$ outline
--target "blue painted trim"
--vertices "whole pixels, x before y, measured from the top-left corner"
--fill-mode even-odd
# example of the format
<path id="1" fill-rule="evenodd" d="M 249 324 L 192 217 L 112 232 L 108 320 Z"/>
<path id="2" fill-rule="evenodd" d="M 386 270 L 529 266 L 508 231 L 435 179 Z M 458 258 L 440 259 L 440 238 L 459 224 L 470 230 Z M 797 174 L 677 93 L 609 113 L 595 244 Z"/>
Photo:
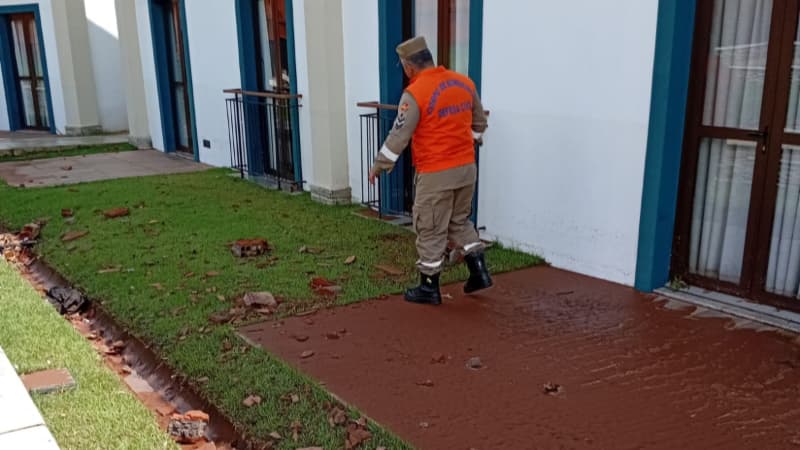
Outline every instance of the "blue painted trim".
<path id="1" fill-rule="evenodd" d="M 190 51 L 190 42 L 188 32 L 188 27 L 186 11 L 186 0 L 180 0 L 179 5 L 179 17 L 181 24 L 181 28 L 184 47 L 184 63 L 186 70 L 186 80 L 188 92 L 190 115 L 190 125 L 192 136 L 193 157 L 195 161 L 199 161 L 199 146 L 196 120 L 195 99 L 193 91 L 193 81 Z"/>
<path id="2" fill-rule="evenodd" d="M 13 131 L 23 128 L 23 113 L 21 100 L 19 96 L 19 89 L 15 82 L 17 73 L 14 55 L 11 44 L 13 38 L 9 21 L 5 15 L 0 15 L 0 44 L 0 62 L 4 84 L 5 98 L 10 130 Z"/>
<path id="3" fill-rule="evenodd" d="M 293 0 L 286 0 L 286 5 L 285 9 L 287 28 L 287 45 L 290 85 L 290 92 L 298 95 L 296 58 L 295 49 L 295 33 L 293 7 Z M 292 100 L 293 106 L 297 106 L 291 110 L 292 131 L 293 162 L 295 182 L 300 182 L 303 180 L 301 147 L 299 127 L 299 112 L 298 108 L 300 103 L 298 100 Z"/>
<path id="4" fill-rule="evenodd" d="M 0 26 L 3 37 L 0 43 L 0 57 L 2 61 L 4 82 L 10 129 L 13 131 L 24 127 L 22 101 L 18 86 L 14 82 L 16 78 L 16 66 L 11 47 L 12 38 L 10 28 L 6 18 Z M 0 16 L 21 13 L 33 13 L 37 30 L 37 35 L 40 46 L 40 55 L 44 81 L 50 133 L 57 134 L 53 109 L 52 94 L 47 63 L 47 52 L 43 36 L 40 13 L 38 4 L 26 4 L 22 5 L 4 6 L 0 7 Z M 7 80 L 11 80 L 10 84 Z"/>
<path id="5" fill-rule="evenodd" d="M 165 10 L 167 4 L 159 0 L 148 0 L 154 55 L 163 139 L 165 152 L 174 152 L 177 148 L 177 137 L 175 133 L 175 114 L 170 83 L 170 67 L 168 43 L 169 39 L 166 33 L 167 27 L 172 25 L 167 22 L 168 15 Z M 185 7 L 185 0 L 180 0 L 179 7 L 179 17 L 184 48 L 184 63 L 186 70 L 186 77 L 187 95 L 189 99 L 189 120 L 192 137 L 193 156 L 195 160 L 199 162 L 199 148 L 197 134 L 196 120 L 189 41 Z"/>
<path id="6" fill-rule="evenodd" d="M 659 1 L 651 107 L 646 155 L 635 285 L 637 289 L 648 292 L 665 285 L 669 280 L 671 254 L 677 205 L 678 189 L 688 94 L 696 4 L 696 0 Z"/>
<path id="7" fill-rule="evenodd" d="M 380 82 L 380 102 L 386 104 L 397 104 L 403 92 L 403 68 L 397 64 L 398 59 L 395 48 L 403 41 L 402 24 L 403 2 L 396 0 L 379 0 L 378 6 L 379 20 L 379 60 Z M 397 163 L 394 170 L 388 175 L 379 178 L 381 192 L 390 194 L 383 197 L 380 206 L 382 213 L 387 214 L 397 214 L 403 211 L 402 193 L 404 188 L 405 170 L 404 159 L 411 156 L 406 152 Z"/>
<path id="8" fill-rule="evenodd" d="M 256 39 L 258 39 L 257 10 L 257 2 L 263 0 L 236 0 L 237 32 L 239 40 L 240 73 L 241 89 L 255 91 L 259 90 L 259 85 L 257 65 Z M 247 145 L 248 174 L 253 175 L 264 175 L 264 166 L 263 156 L 260 150 L 265 140 L 263 136 L 264 130 L 261 124 L 262 117 L 257 108 L 252 108 L 242 99 L 243 119 L 246 123 L 245 130 L 245 138 Z"/>
<path id="9" fill-rule="evenodd" d="M 161 124 L 164 152 L 174 152 L 177 148 L 174 125 L 174 113 L 171 95 L 168 51 L 167 46 L 168 38 L 165 34 L 166 18 L 163 5 L 157 0 L 148 0 L 154 58 Z"/>
<path id="10" fill-rule="evenodd" d="M 469 55 L 468 74 L 470 78 L 474 83 L 479 94 L 481 93 L 482 70 L 483 19 L 483 0 L 471 0 L 469 16 L 470 21 L 469 30 Z M 478 205 L 479 185 L 476 179 L 475 191 L 472 204 L 472 212 L 471 219 L 474 225 L 478 226 Z M 479 147 L 476 147 L 476 164 L 479 165 Z"/>

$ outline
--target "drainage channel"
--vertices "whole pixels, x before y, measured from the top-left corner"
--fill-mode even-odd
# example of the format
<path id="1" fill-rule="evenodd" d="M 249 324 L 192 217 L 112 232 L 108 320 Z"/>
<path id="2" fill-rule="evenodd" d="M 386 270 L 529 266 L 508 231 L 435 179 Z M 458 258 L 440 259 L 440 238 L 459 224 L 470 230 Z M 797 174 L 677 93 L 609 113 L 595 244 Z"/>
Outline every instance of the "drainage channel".
<path id="1" fill-rule="evenodd" d="M 211 403 L 192 385 L 156 355 L 154 351 L 142 340 L 131 334 L 97 303 L 93 301 L 85 312 L 70 317 L 70 321 L 76 330 L 93 343 L 106 362 L 123 380 L 142 403 L 155 414 L 162 429 L 169 431 L 172 413 L 185 414 L 191 411 L 202 411 L 208 415 L 208 421 L 205 427 L 205 442 L 182 447 L 186 449 L 196 449 L 210 442 L 220 450 L 226 449 L 253 450 L 265 447 L 264 443 L 244 437 L 219 409 Z M 35 259 L 19 266 L 22 275 L 40 292 L 47 292 L 54 287 L 71 287 L 70 283 L 41 259 Z"/>

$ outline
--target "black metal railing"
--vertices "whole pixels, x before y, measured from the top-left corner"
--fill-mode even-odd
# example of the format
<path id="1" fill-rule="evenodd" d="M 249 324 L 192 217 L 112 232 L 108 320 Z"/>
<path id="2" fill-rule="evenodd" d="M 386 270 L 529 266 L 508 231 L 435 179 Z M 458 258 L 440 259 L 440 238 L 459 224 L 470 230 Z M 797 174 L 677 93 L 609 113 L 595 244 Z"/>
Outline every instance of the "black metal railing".
<path id="1" fill-rule="evenodd" d="M 300 106 L 301 95 L 247 91 L 239 89 L 228 89 L 223 92 L 231 96 L 225 99 L 231 155 L 231 167 L 239 171 L 242 177 L 263 177 L 267 183 L 276 185 L 280 189 L 296 190 L 302 187 L 302 181 L 297 178 L 295 168 L 301 161 L 296 161 L 295 140 L 297 135 L 293 118 Z"/>
<path id="2" fill-rule="evenodd" d="M 382 104 L 377 102 L 361 102 L 357 106 L 374 110 L 360 115 L 361 155 L 361 176 L 362 182 L 361 195 L 362 203 L 374 210 L 381 216 L 385 214 L 394 215 L 410 215 L 414 196 L 413 169 L 411 165 L 410 150 L 405 151 L 396 165 L 392 175 L 383 177 L 374 185 L 368 183 L 367 178 L 375 159 L 392 127 L 397 114 L 398 106 Z"/>
<path id="3" fill-rule="evenodd" d="M 378 212 L 380 217 L 385 214 L 407 216 L 411 214 L 414 200 L 414 170 L 411 163 L 411 152 L 408 148 L 396 163 L 394 176 L 384 176 L 382 180 L 374 185 L 368 184 L 367 177 L 370 169 L 386 137 L 391 130 L 399 107 L 375 102 L 357 102 L 358 107 L 373 109 L 374 111 L 360 115 L 362 193 L 361 198 L 363 204 Z M 476 192 L 473 201 L 473 209 L 472 220 L 477 223 L 477 210 L 478 182 L 476 178 Z M 479 163 L 479 146 L 476 142 L 475 149 L 476 163 Z M 485 115 L 489 117 L 489 111 L 485 109 Z"/>

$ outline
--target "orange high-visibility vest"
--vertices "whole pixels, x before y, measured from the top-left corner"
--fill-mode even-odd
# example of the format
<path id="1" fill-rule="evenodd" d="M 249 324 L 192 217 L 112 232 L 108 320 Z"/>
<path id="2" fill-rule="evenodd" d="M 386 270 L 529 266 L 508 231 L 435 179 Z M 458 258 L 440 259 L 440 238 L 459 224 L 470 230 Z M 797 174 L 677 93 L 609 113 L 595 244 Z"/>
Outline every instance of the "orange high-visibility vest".
<path id="1" fill-rule="evenodd" d="M 468 77 L 441 67 L 425 70 L 412 79 L 406 90 L 415 100 L 420 110 L 420 119 L 413 136 L 412 147 L 413 163 L 418 173 L 438 172 L 475 163 L 474 142 L 472 132 L 472 114 L 475 85 Z"/>

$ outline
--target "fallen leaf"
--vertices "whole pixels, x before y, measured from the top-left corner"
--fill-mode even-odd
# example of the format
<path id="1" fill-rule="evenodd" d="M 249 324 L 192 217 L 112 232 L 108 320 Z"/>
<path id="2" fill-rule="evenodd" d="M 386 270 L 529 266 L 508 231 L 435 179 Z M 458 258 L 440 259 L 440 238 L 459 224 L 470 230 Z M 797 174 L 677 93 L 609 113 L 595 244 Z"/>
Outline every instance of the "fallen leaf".
<path id="1" fill-rule="evenodd" d="M 347 427 L 346 449 L 351 450 L 356 448 L 360 446 L 372 437 L 372 433 L 358 425 L 352 424 Z"/>
<path id="2" fill-rule="evenodd" d="M 151 220 L 147 223 L 151 225 L 152 225 L 160 223 L 160 221 L 158 220 Z"/>
<path id="3" fill-rule="evenodd" d="M 233 349 L 233 345 L 229 340 L 225 340 L 222 345 L 222 350 L 225 352 L 229 352 Z"/>
<path id="4" fill-rule="evenodd" d="M 326 338 L 332 340 L 336 340 L 340 339 L 340 335 L 339 334 L 334 332 L 331 332 L 326 334 Z"/>
<path id="5" fill-rule="evenodd" d="M 271 432 L 269 435 L 272 439 L 277 440 L 281 440 L 282 438 L 282 436 L 277 432 Z"/>
<path id="6" fill-rule="evenodd" d="M 102 269 L 97 272 L 99 274 L 103 274 L 120 272 L 121 268 L 118 266 L 116 267 L 110 267 Z"/>
<path id="7" fill-rule="evenodd" d="M 65 171 L 70 171 L 72 170 L 72 166 L 62 166 L 61 169 Z"/>
<path id="8" fill-rule="evenodd" d="M 61 212 L 62 217 L 66 218 L 73 217 L 74 213 L 72 209 L 62 209 Z"/>
<path id="9" fill-rule="evenodd" d="M 300 399 L 299 395 L 295 394 L 291 394 L 290 399 L 291 397 L 291 402 L 294 404 L 299 402 L 300 400 Z"/>
<path id="10" fill-rule="evenodd" d="M 334 427 L 345 424 L 347 420 L 347 416 L 344 410 L 338 407 L 332 408 L 328 415 L 328 421 L 331 427 Z"/>
<path id="11" fill-rule="evenodd" d="M 215 271 L 210 271 L 206 273 L 206 277 L 215 277 L 220 275 L 220 273 Z"/>
<path id="12" fill-rule="evenodd" d="M 430 428 L 430 423 L 426 422 L 420 422 L 419 427 L 425 429 Z"/>
<path id="13" fill-rule="evenodd" d="M 185 279 L 186 278 L 191 278 L 195 276 L 195 273 L 193 272 L 188 272 L 184 274 Z"/>
<path id="14" fill-rule="evenodd" d="M 224 295 L 217 295 L 217 299 L 220 301 L 225 301 L 226 299 Z"/>
<path id="15" fill-rule="evenodd" d="M 311 350 L 307 350 L 307 351 L 302 352 L 300 356 L 301 359 L 307 359 L 313 356 L 314 356 L 315 352 Z"/>
<path id="16" fill-rule="evenodd" d="M 61 238 L 62 242 L 70 242 L 81 238 L 84 237 L 89 234 L 89 231 L 72 231 L 65 233 Z"/>
<path id="17" fill-rule="evenodd" d="M 303 427 L 301 423 L 299 421 L 295 420 L 295 422 L 294 420 L 290 426 L 290 427 L 292 431 L 292 438 L 295 443 L 299 440 L 299 434 Z"/>
<path id="18" fill-rule="evenodd" d="M 249 396 L 243 400 L 243 404 L 244 406 L 249 408 L 260 404 L 262 401 L 261 397 L 256 395 L 251 395 Z"/>
<path id="19" fill-rule="evenodd" d="M 344 264 L 349 265 L 351 265 L 356 262 L 357 258 L 356 256 L 349 256 L 344 262 Z"/>
<path id="20" fill-rule="evenodd" d="M 157 290 L 163 290 L 163 286 L 159 283 L 155 283 L 150 285 L 154 288 Z"/>
<path id="21" fill-rule="evenodd" d="M 105 217 L 110 219 L 128 216 L 130 213 L 129 209 L 124 207 L 115 208 L 104 211 L 103 214 Z"/>

